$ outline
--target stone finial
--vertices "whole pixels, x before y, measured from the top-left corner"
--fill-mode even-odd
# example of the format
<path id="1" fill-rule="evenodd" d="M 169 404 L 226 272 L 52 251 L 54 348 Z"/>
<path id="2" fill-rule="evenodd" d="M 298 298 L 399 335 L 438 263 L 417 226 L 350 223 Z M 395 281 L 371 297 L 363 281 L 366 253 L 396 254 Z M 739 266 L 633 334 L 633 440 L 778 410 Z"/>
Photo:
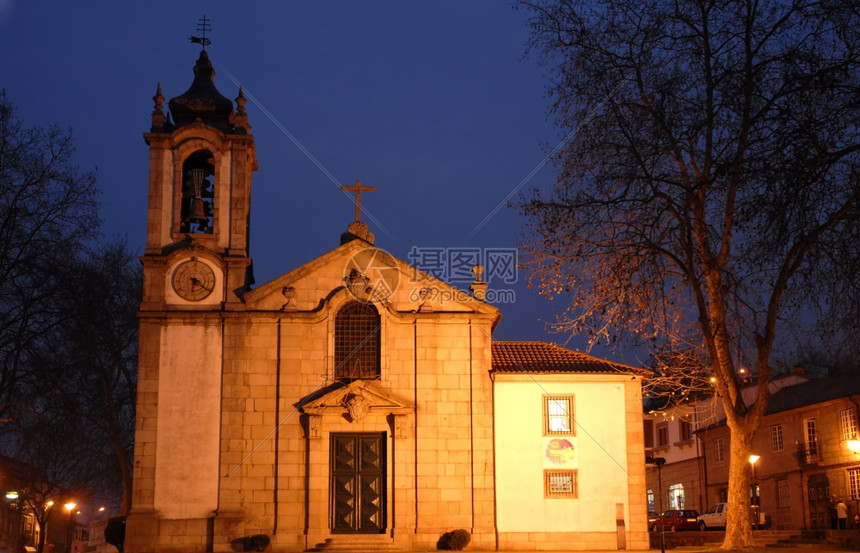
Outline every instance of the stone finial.
<path id="1" fill-rule="evenodd" d="M 159 113 L 163 113 L 163 103 L 165 99 L 162 92 L 162 88 L 160 82 L 157 85 L 157 89 L 156 93 L 153 97 L 154 103 L 154 110 Z"/>
<path id="2" fill-rule="evenodd" d="M 364 222 L 358 221 L 354 221 L 349 224 L 346 232 L 341 234 L 341 245 L 358 238 L 373 245 L 375 237 L 373 233 L 369 232 L 367 224 Z"/>
<path id="3" fill-rule="evenodd" d="M 475 276 L 475 280 L 471 283 L 470 288 L 475 298 L 480 301 L 485 301 L 486 292 L 488 285 L 482 278 L 482 274 L 485 268 L 481 265 L 474 265 L 471 270 Z"/>
<path id="4" fill-rule="evenodd" d="M 248 121 L 248 115 L 245 109 L 245 105 L 247 101 L 244 95 L 244 91 L 243 86 L 240 85 L 238 95 L 235 99 L 235 102 L 237 107 L 235 112 L 230 115 L 230 124 L 237 129 L 244 129 L 246 133 L 251 130 L 251 126 Z"/>
<path id="5" fill-rule="evenodd" d="M 297 293 L 294 287 L 283 286 L 282 290 L 282 294 L 284 297 L 284 302 L 281 308 L 282 311 L 293 311 L 297 309 L 294 302 Z"/>
<path id="6" fill-rule="evenodd" d="M 156 93 L 152 98 L 154 102 L 154 109 L 151 115 L 152 119 L 151 126 L 153 131 L 159 130 L 163 128 L 165 124 L 165 115 L 163 109 L 163 104 L 165 99 L 162 93 L 162 88 L 160 82 L 158 84 Z"/>
<path id="7" fill-rule="evenodd" d="M 236 113 L 241 114 L 245 114 L 245 105 L 247 100 L 244 96 L 244 91 L 242 85 L 240 85 L 238 95 L 235 101 L 237 105 L 237 109 Z"/>

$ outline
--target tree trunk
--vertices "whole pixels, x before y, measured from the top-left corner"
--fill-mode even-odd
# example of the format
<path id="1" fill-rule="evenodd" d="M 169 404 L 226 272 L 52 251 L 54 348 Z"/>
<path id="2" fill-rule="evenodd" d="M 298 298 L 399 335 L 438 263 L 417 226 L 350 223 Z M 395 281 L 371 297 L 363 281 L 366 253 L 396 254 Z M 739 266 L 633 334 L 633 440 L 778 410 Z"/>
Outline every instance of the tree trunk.
<path id="1" fill-rule="evenodd" d="M 754 434 L 755 426 L 751 425 L 748 420 L 729 414 L 727 422 L 731 432 L 728 487 L 728 510 L 727 514 L 725 538 L 721 549 L 736 549 L 754 547 L 750 506 L 751 471 L 749 459 L 752 447 L 752 438 Z"/>
<path id="2" fill-rule="evenodd" d="M 44 520 L 40 520 L 40 518 L 37 518 L 37 523 L 39 526 L 39 538 L 36 545 L 36 553 L 42 553 L 44 552 L 47 535 L 47 516 Z"/>

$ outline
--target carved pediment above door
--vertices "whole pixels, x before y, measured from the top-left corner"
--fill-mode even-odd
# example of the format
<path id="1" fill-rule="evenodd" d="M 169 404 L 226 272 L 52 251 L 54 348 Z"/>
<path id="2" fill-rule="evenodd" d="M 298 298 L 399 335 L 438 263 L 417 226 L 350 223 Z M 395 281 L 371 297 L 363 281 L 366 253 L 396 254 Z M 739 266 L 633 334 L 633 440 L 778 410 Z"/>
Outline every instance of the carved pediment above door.
<path id="1" fill-rule="evenodd" d="M 411 403 L 400 398 L 379 386 L 373 381 L 356 380 L 347 384 L 339 384 L 319 391 L 302 399 L 297 405 L 302 412 L 310 416 L 311 420 L 311 428 L 319 424 L 321 417 L 326 416 L 341 416 L 352 423 L 358 423 L 369 417 L 401 417 L 414 412 L 414 407 Z"/>

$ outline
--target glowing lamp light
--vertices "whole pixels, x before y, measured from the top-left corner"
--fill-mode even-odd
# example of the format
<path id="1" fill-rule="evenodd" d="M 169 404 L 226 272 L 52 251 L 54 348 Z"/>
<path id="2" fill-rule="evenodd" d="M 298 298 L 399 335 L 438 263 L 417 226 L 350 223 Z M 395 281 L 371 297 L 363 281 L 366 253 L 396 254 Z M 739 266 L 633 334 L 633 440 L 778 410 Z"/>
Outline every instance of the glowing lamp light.
<path id="1" fill-rule="evenodd" d="M 64 508 L 68 510 L 70 513 L 70 515 L 72 511 L 77 505 L 77 504 L 73 502 L 69 502 L 65 504 L 64 503 Z"/>
<path id="2" fill-rule="evenodd" d="M 6 500 L 15 501 L 18 499 L 19 495 L 17 491 L 11 490 L 5 493 Z"/>
<path id="3" fill-rule="evenodd" d="M 849 450 L 856 454 L 860 454 L 860 437 L 859 439 L 856 434 L 851 439 L 847 441 L 847 443 Z"/>
<path id="4" fill-rule="evenodd" d="M 754 465 L 760 458 L 760 456 L 759 455 L 751 454 L 749 457 L 749 462 Z"/>

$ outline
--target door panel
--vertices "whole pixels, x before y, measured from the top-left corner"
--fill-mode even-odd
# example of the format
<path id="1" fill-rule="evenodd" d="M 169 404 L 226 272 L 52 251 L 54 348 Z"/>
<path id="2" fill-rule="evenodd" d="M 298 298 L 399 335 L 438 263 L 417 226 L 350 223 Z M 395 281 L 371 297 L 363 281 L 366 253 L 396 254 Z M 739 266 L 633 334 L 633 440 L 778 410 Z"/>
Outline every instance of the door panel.
<path id="1" fill-rule="evenodd" d="M 336 533 L 382 533 L 385 528 L 385 433 L 380 434 L 331 434 L 331 481 L 332 531 Z"/>
<path id="2" fill-rule="evenodd" d="M 831 528 L 829 480 L 826 475 L 821 474 L 811 476 L 808 481 L 808 495 L 810 523 L 810 528 L 814 530 L 821 530 Z"/>

